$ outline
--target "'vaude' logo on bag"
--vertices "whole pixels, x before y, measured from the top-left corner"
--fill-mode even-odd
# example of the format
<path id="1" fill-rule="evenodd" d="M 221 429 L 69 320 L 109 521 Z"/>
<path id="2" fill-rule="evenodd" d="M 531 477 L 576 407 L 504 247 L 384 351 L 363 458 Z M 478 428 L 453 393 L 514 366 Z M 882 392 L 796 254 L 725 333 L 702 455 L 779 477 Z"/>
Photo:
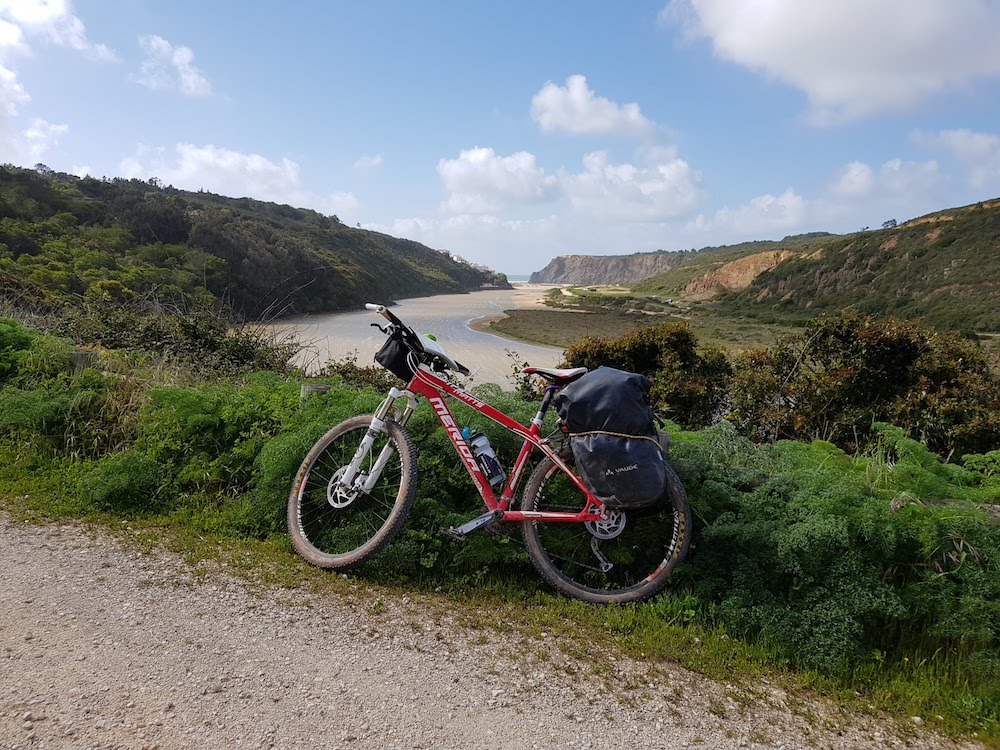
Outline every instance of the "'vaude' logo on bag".
<path id="1" fill-rule="evenodd" d="M 632 465 L 623 467 L 615 468 L 610 468 L 605 471 L 605 476 L 610 476 L 638 469 L 637 463 Z"/>

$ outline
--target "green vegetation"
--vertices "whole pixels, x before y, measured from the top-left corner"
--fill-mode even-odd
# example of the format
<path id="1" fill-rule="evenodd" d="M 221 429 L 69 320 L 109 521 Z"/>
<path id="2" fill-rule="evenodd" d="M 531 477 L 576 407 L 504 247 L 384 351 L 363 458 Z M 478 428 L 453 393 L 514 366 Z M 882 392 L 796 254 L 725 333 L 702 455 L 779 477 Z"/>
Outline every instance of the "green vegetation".
<path id="1" fill-rule="evenodd" d="M 750 348 L 775 345 L 783 336 L 800 328 L 806 321 L 787 315 L 751 318 L 737 314 L 729 314 L 701 305 L 681 307 L 651 300 L 625 289 L 611 291 L 599 286 L 593 293 L 584 288 L 572 287 L 572 299 L 556 290 L 547 294 L 546 303 L 550 309 L 505 310 L 506 317 L 491 324 L 488 330 L 517 339 L 563 348 L 573 345 L 583 338 L 601 336 L 608 338 L 616 338 L 638 329 L 658 326 L 668 322 L 681 322 L 688 326 L 702 343 L 731 352 L 740 352 Z"/>
<path id="2" fill-rule="evenodd" d="M 516 339 L 565 348 L 585 337 L 602 335 L 612 337 L 620 336 L 630 331 L 660 322 L 617 310 L 605 311 L 600 310 L 575 312 L 558 310 L 505 310 L 507 317 L 490 325 L 490 332 L 498 332 Z"/>
<path id="3" fill-rule="evenodd" d="M 683 321 L 634 330 L 618 338 L 602 337 L 586 338 L 565 351 L 566 365 L 592 367 L 603 364 L 645 374 L 654 382 L 653 405 L 687 426 L 704 426 L 724 418 L 756 442 L 784 438 L 829 440 L 852 452 L 869 446 L 875 422 L 893 421 L 947 457 L 990 450 L 1000 444 L 1000 373 L 991 368 L 988 356 L 976 342 L 941 333 L 916 323 L 868 318 L 817 318 L 800 333 L 785 338 L 769 349 L 751 349 L 729 359 L 721 350 L 711 347 L 698 348 L 695 336 Z"/>
<path id="4" fill-rule="evenodd" d="M 732 373 L 729 362 L 721 349 L 698 349 L 696 338 L 686 324 L 668 323 L 654 327 L 635 330 L 617 339 L 605 337 L 584 339 L 564 352 L 567 366 L 594 369 L 602 365 L 646 375 L 653 384 L 650 396 L 653 407 L 667 410 L 672 419 L 690 425 L 708 425 L 723 407 L 728 397 L 728 383 Z"/>
<path id="5" fill-rule="evenodd" d="M 940 328 L 973 331 L 1000 331 L 1000 291 L 994 281 L 1000 277 L 1000 202 L 950 210 L 881 230 L 840 237 L 823 244 L 822 252 L 790 259 L 755 279 L 746 290 L 725 297 L 720 303 L 742 309 L 781 309 L 785 307 L 816 310 L 853 310 L 863 314 L 892 315 L 904 318 L 920 318 Z"/>
<path id="6" fill-rule="evenodd" d="M 815 319 L 800 333 L 767 350 L 751 350 L 733 359 L 728 419 L 753 440 L 823 438 L 853 451 L 864 447 L 870 439 L 873 422 L 888 421 L 906 427 L 912 435 L 943 455 L 956 456 L 1000 446 L 1000 374 L 991 370 L 988 357 L 978 343 L 910 322 L 864 318 Z"/>
<path id="7" fill-rule="evenodd" d="M 802 253 L 814 252 L 831 240 L 835 240 L 837 236 L 822 232 L 788 236 L 780 241 L 761 241 L 747 242 L 724 246 L 715 246 L 685 252 L 684 262 L 676 267 L 650 277 L 630 286 L 635 293 L 642 295 L 664 295 L 672 297 L 680 297 L 689 283 L 710 271 L 715 270 L 727 263 L 747 256 L 771 250 L 791 250 Z"/>
<path id="8" fill-rule="evenodd" d="M 940 329 L 996 333 L 1000 328 L 1000 294 L 995 281 L 1000 275 L 1000 200 L 943 211 L 899 224 L 886 222 L 883 229 L 846 235 L 805 235 L 776 242 L 708 249 L 689 254 L 682 265 L 633 285 L 636 295 L 654 294 L 682 297 L 688 284 L 727 262 L 767 249 L 782 249 L 795 253 L 771 270 L 761 273 L 746 288 L 719 292 L 714 301 L 701 306 L 724 316 L 747 316 L 768 321 L 787 317 L 800 318 L 805 314 L 848 312 L 921 320 Z"/>
<path id="9" fill-rule="evenodd" d="M 628 310 L 679 315 L 699 324 L 716 324 L 722 334 L 718 343 L 743 348 L 743 340 L 728 341 L 725 332 L 735 320 L 755 323 L 763 335 L 770 324 L 796 325 L 817 314 L 850 314 L 916 319 L 943 330 L 960 330 L 965 336 L 980 335 L 991 350 L 1000 350 L 1000 286 L 1000 199 L 947 210 L 903 222 L 886 221 L 882 229 L 843 235 L 816 233 L 786 237 L 780 241 L 759 241 L 673 253 L 660 264 L 650 263 L 649 253 L 612 258 L 576 256 L 555 259 L 548 269 L 532 276 L 534 280 L 592 284 L 596 279 L 639 278 L 635 273 L 659 265 L 652 276 L 630 284 L 630 294 L 599 287 L 573 288 L 573 297 L 552 298 L 550 304 L 586 310 Z M 744 264 L 727 265 L 769 250 L 783 250 L 786 256 L 769 271 L 759 264 L 753 277 L 753 259 Z M 758 343 L 772 343 L 763 336 Z M 673 305 L 661 304 L 671 298 Z M 530 327 L 522 320 L 520 328 Z"/>
<path id="10" fill-rule="evenodd" d="M 695 431 L 672 425 L 672 457 L 692 501 L 696 545 L 664 595 L 642 605 L 598 609 L 559 599 L 542 587 L 515 537 L 480 534 L 459 546 L 438 532 L 479 512 L 478 501 L 459 459 L 428 409 L 420 409 L 408 428 L 420 449 L 418 494 L 413 516 L 396 542 L 358 576 L 426 592 L 441 587 L 460 611 L 466 599 L 503 612 L 503 622 L 529 633 L 541 627 L 573 637 L 585 632 L 646 658 L 671 660 L 730 681 L 765 673 L 790 685 L 812 685 L 862 707 L 870 704 L 903 716 L 919 715 L 948 733 L 973 733 L 1000 745 L 1000 687 L 994 678 L 1000 657 L 1000 533 L 987 511 L 1000 500 L 1000 439 L 956 462 L 944 462 L 900 428 L 869 422 L 867 447 L 854 456 L 826 441 L 753 443 L 728 422 Z M 300 401 L 298 383 L 279 372 L 247 372 L 207 380 L 110 350 L 75 365 L 72 343 L 4 320 L 0 322 L 0 497 L 5 508 L 21 517 L 112 520 L 183 546 L 192 556 L 229 555 L 265 579 L 337 587 L 342 579 L 306 571 L 292 555 L 284 528 L 285 503 L 293 472 L 313 441 L 334 423 L 374 408 L 383 394 L 367 386 L 383 377 L 352 362 L 335 364 L 326 379 L 332 390 Z M 720 386 L 739 373 L 720 353 L 700 348 L 690 329 L 676 325 L 628 334 L 620 341 L 584 341 L 566 354 L 654 373 L 658 398 L 677 405 L 672 415 L 695 425 L 729 403 Z M 824 371 L 832 385 L 858 361 L 869 363 L 860 377 L 873 388 L 910 372 L 924 385 L 941 376 L 943 386 L 960 376 L 972 350 L 927 344 L 909 324 L 891 328 L 869 321 L 870 331 L 816 323 L 827 338 L 801 357 L 816 374 L 821 352 L 842 352 Z M 518 448 L 512 436 L 458 404 L 456 418 L 486 432 L 504 463 L 510 464 Z M 476 388 L 476 394 L 525 422 L 536 406 L 489 385 Z M 977 395 L 963 405 L 952 392 L 944 400 L 957 408 L 978 409 Z M 861 338 L 877 357 L 837 343 Z M 921 349 L 906 370 L 907 341 Z M 894 362 L 879 371 L 871 363 Z"/>
<path id="11" fill-rule="evenodd" d="M 490 282 L 506 285 L 504 276 L 486 274 L 417 243 L 343 225 L 336 217 L 247 198 L 231 199 L 203 192 L 193 193 L 164 186 L 156 180 L 100 180 L 56 173 L 41 167 L 33 171 L 4 165 L 0 170 L 0 305 L 57 315 L 88 302 L 140 310 L 144 313 L 173 307 L 188 312 L 207 309 L 234 320 L 269 319 L 281 315 L 352 308 L 365 302 L 469 290 Z"/>

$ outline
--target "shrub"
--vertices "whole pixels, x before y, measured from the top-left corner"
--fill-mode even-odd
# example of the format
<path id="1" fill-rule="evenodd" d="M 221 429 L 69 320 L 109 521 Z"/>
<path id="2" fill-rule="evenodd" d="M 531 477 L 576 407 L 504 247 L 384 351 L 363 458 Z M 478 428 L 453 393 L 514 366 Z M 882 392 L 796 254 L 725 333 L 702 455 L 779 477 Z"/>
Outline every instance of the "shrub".
<path id="1" fill-rule="evenodd" d="M 1000 450 L 996 450 L 981 454 L 967 454 L 962 457 L 962 462 L 964 466 L 970 470 L 980 472 L 988 477 L 1000 476 Z"/>
<path id="2" fill-rule="evenodd" d="M 328 361 L 318 374 L 319 377 L 339 377 L 343 383 L 359 389 L 372 388 L 377 391 L 387 392 L 391 387 L 400 386 L 400 380 L 387 370 L 376 364 L 363 365 L 359 365 L 356 350 L 340 358 Z"/>
<path id="3" fill-rule="evenodd" d="M 79 494 L 93 509 L 116 512 L 131 513 L 139 511 L 148 512 L 155 510 L 161 505 L 161 493 L 167 472 L 164 465 L 133 450 L 106 457 L 93 464 L 79 482 Z"/>
<path id="4" fill-rule="evenodd" d="M 273 343 L 262 329 L 254 327 L 235 328 L 225 316 L 211 308 L 194 304 L 185 311 L 144 299 L 117 304 L 107 300 L 86 299 L 80 306 L 65 308 L 56 331 L 83 343 L 96 343 L 108 348 L 151 353 L 176 366 L 180 366 L 196 374 L 214 377 L 239 375 L 261 370 L 288 371 L 287 363 L 298 347 L 295 342 Z"/>
<path id="5" fill-rule="evenodd" d="M 141 417 L 136 447 L 145 455 L 170 467 L 171 482 L 178 491 L 235 494 L 249 490 L 254 463 L 262 447 L 282 429 L 285 420 L 298 404 L 298 392 L 296 386 L 269 372 L 250 376 L 242 386 L 226 383 L 204 386 L 155 388 L 150 393 L 151 404 Z"/>
<path id="6" fill-rule="evenodd" d="M 726 398 L 731 369 L 725 355 L 717 349 L 698 350 L 695 336 L 685 323 L 667 323 L 632 331 L 617 339 L 587 338 L 565 351 L 565 365 L 572 367 L 589 367 L 608 366 L 645 375 L 653 382 L 651 397 L 654 408 L 664 409 L 671 419 L 686 425 L 701 426 L 709 424 L 717 418 Z"/>
<path id="7" fill-rule="evenodd" d="M 673 450 L 697 520 L 696 545 L 681 579 L 731 631 L 776 648 L 795 664 L 841 675 L 871 658 L 895 658 L 909 651 L 998 654 L 1000 631 L 1000 532 L 976 506 L 974 500 L 997 496 L 997 488 L 980 488 L 971 472 L 947 466 L 897 428 L 877 427 L 884 449 L 882 455 L 852 458 L 829 443 L 781 441 L 773 446 L 755 446 L 724 423 L 699 433 L 675 435 Z M 871 483 L 873 460 L 889 464 L 882 482 Z"/>
<path id="8" fill-rule="evenodd" d="M 916 323 L 853 317 L 813 319 L 802 334 L 787 338 L 771 349 L 750 351 L 734 359 L 731 386 L 731 410 L 726 418 L 755 440 L 824 438 L 850 450 L 861 450 L 870 442 L 875 421 L 889 421 L 904 427 L 936 450 L 946 454 L 988 449 L 1000 443 L 1000 383 L 978 345 L 954 335 L 940 333 Z"/>
<path id="9" fill-rule="evenodd" d="M 10 318 L 0 318 L 0 384 L 16 372 L 18 364 L 18 353 L 26 351 L 37 336 L 37 333 L 20 325 Z"/>
<path id="10" fill-rule="evenodd" d="M 0 390 L 0 434 L 32 446 L 50 455 L 83 458 L 97 457 L 117 448 L 126 440 L 128 414 L 115 413 L 114 400 L 118 379 L 89 369 L 77 375 L 62 374 L 24 387 L 8 386 Z"/>

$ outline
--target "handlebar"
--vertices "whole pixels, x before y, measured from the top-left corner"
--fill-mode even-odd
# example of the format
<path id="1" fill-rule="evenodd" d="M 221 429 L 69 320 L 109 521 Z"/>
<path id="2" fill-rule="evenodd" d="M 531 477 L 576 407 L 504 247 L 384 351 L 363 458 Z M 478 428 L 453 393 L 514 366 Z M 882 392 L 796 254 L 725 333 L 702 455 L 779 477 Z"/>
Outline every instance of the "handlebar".
<path id="1" fill-rule="evenodd" d="M 372 303 L 366 303 L 365 305 L 366 309 L 376 312 L 384 317 L 392 323 L 405 329 L 406 327 L 386 306 Z"/>
<path id="2" fill-rule="evenodd" d="M 429 352 L 423 343 L 422 339 L 413 329 L 406 325 L 385 306 L 366 302 L 365 308 L 381 315 L 397 328 L 406 343 L 416 350 L 433 356 L 435 353 L 433 349 Z M 471 373 L 464 365 L 452 359 L 435 343 L 433 347 L 437 348 L 445 361 L 450 360 L 456 367 L 459 373 L 467 376 Z"/>

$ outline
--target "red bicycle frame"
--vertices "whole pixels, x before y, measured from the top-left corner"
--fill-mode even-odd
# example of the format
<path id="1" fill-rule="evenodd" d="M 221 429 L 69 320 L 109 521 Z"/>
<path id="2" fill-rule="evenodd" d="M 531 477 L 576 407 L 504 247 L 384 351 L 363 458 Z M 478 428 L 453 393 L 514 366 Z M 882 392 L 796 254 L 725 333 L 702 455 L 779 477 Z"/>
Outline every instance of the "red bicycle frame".
<path id="1" fill-rule="evenodd" d="M 424 367 L 419 367 L 406 388 L 412 392 L 426 397 L 454 446 L 490 512 L 493 520 L 513 522 L 531 520 L 559 522 L 582 522 L 598 520 L 604 515 L 604 504 L 589 492 L 582 482 L 541 436 L 541 423 L 551 395 L 547 396 L 530 426 L 525 427 L 480 399 L 440 378 Z M 525 439 L 519 454 L 498 497 L 483 473 L 444 399 L 445 395 L 453 397 Z M 586 506 L 578 512 L 509 510 L 510 504 L 531 454 L 537 448 L 555 464 L 587 498 Z M 558 386 L 550 386 L 550 394 L 557 390 Z"/>

